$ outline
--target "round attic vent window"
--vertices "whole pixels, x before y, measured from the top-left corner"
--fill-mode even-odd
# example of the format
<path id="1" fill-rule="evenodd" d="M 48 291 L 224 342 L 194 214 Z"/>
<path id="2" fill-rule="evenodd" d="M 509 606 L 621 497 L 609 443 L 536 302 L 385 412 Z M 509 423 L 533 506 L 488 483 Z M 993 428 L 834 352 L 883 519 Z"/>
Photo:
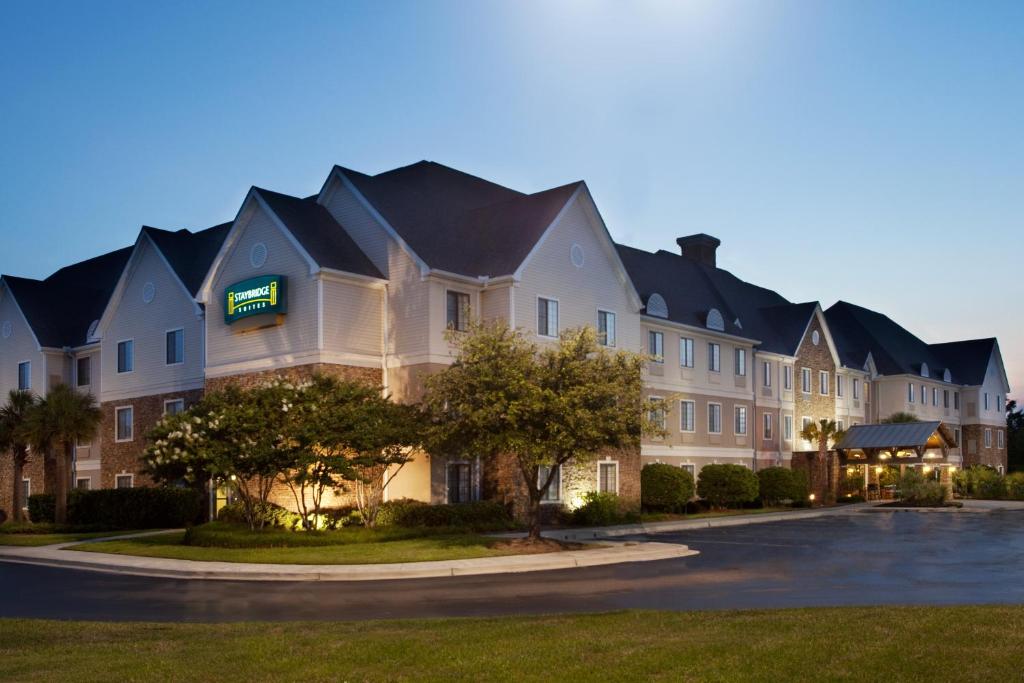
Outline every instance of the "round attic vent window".
<path id="1" fill-rule="evenodd" d="M 250 259 L 251 265 L 255 268 L 260 268 L 266 263 L 268 252 L 266 245 L 261 242 L 257 242 L 251 247 L 250 254 Z"/>
<path id="2" fill-rule="evenodd" d="M 585 256 L 583 248 L 578 244 L 573 244 L 570 251 L 570 256 L 572 264 L 577 268 L 582 268 L 585 262 Z"/>
<path id="3" fill-rule="evenodd" d="M 812 333 L 812 341 L 813 345 L 818 346 L 820 341 L 820 335 L 818 331 L 814 330 Z"/>
<path id="4" fill-rule="evenodd" d="M 13 330 L 13 326 L 10 320 L 5 320 L 0 327 L 0 333 L 4 339 L 11 337 Z"/>
<path id="5" fill-rule="evenodd" d="M 143 287 L 142 292 L 142 297 L 143 301 L 147 304 L 152 302 L 155 296 L 155 285 L 151 282 L 146 282 Z"/>

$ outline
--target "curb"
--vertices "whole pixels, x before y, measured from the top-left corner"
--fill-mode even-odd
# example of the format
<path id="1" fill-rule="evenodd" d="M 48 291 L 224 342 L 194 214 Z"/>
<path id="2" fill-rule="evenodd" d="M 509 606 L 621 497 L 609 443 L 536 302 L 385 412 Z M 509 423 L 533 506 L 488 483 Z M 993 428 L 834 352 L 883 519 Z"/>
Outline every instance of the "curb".
<path id="1" fill-rule="evenodd" d="M 145 577 L 199 580 L 264 581 L 370 581 L 449 577 L 544 571 L 681 558 L 699 554 L 685 545 L 653 542 L 633 544 L 618 544 L 612 547 L 538 554 L 427 562 L 360 565 L 293 565 L 211 562 L 140 557 L 47 548 L 21 549 L 17 552 L 0 550 L 0 562 L 6 562 Z M 97 557 L 70 558 L 56 553 L 92 554 Z"/>

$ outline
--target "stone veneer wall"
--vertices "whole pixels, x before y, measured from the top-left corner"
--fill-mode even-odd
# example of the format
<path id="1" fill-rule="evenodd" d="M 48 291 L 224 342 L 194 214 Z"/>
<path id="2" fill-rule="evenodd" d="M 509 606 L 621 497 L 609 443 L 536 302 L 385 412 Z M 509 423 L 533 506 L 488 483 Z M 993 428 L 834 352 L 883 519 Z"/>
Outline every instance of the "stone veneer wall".
<path id="1" fill-rule="evenodd" d="M 134 475 L 134 486 L 150 485 L 152 481 L 141 473 L 142 464 L 141 457 L 147 445 L 146 433 L 164 416 L 164 400 L 184 399 L 186 409 L 198 401 L 204 392 L 200 389 L 195 390 L 134 397 L 127 399 L 102 403 L 100 407 L 102 416 L 99 435 L 101 446 L 101 462 L 99 488 L 114 488 L 117 474 L 129 473 Z M 133 440 L 125 442 L 117 442 L 115 430 L 116 425 L 115 408 L 133 406 Z"/>
<path id="2" fill-rule="evenodd" d="M 1005 473 L 1007 466 L 1007 457 L 1005 428 L 975 424 L 961 425 L 961 451 L 964 467 L 969 467 L 973 465 L 986 465 L 997 468 L 1001 466 Z M 992 429 L 992 446 L 987 449 L 984 444 L 984 429 Z M 1003 433 L 1004 448 L 998 448 L 999 431 Z"/>
<path id="3" fill-rule="evenodd" d="M 14 467 L 12 454 L 4 453 L 0 458 L 0 509 L 6 516 L 7 521 L 13 520 L 13 506 L 14 490 L 13 481 Z M 45 468 L 43 457 L 30 456 L 23 470 L 23 477 L 31 479 L 31 494 L 42 493 L 52 493 L 54 486 L 52 468 Z"/>
<path id="4" fill-rule="evenodd" d="M 816 315 L 807 330 L 797 352 L 794 367 L 794 455 L 790 465 L 795 468 L 805 468 L 808 472 L 812 491 L 822 501 L 825 497 L 829 476 L 828 462 L 816 462 L 810 453 L 817 451 L 817 444 L 811 444 L 811 451 L 803 451 L 806 455 L 797 454 L 806 447 L 799 435 L 804 417 L 809 417 L 816 423 L 823 419 L 835 419 L 835 363 L 819 320 Z M 829 372 L 829 395 L 821 395 L 819 389 L 819 371 Z M 809 368 L 811 372 L 811 390 L 808 395 L 802 392 L 802 368 Z M 832 478 L 834 484 L 837 479 L 838 464 L 832 462 Z M 820 342 L 814 346 L 813 335 L 817 330 Z"/>

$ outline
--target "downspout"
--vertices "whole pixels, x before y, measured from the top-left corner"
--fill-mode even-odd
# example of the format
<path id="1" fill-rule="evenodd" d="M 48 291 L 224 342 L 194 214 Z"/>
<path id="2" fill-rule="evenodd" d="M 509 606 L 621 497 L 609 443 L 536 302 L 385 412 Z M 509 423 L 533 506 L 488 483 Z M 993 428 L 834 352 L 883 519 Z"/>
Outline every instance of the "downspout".
<path id="1" fill-rule="evenodd" d="M 389 292 L 388 283 L 385 283 L 381 295 L 382 299 L 381 342 L 381 377 L 382 393 L 386 398 L 389 394 L 388 349 L 389 338 Z M 391 465 L 384 474 L 382 490 L 382 501 L 387 502 L 389 498 L 389 486 L 391 478 Z"/>
<path id="2" fill-rule="evenodd" d="M 753 364 L 751 372 L 753 413 L 755 418 L 755 422 L 752 431 L 754 437 L 752 441 L 753 449 L 753 460 L 752 471 L 757 472 L 757 455 L 758 451 L 757 420 L 757 368 L 760 362 L 757 358 L 755 351 L 752 346 L 751 353 Z"/>
<path id="3" fill-rule="evenodd" d="M 64 346 L 62 350 L 68 362 L 68 384 L 72 386 L 78 385 L 74 376 L 75 367 L 74 356 L 70 346 Z M 71 466 L 69 474 L 70 481 L 68 485 L 70 490 L 71 483 L 76 481 L 77 477 L 77 438 L 72 445 L 72 451 Z"/>

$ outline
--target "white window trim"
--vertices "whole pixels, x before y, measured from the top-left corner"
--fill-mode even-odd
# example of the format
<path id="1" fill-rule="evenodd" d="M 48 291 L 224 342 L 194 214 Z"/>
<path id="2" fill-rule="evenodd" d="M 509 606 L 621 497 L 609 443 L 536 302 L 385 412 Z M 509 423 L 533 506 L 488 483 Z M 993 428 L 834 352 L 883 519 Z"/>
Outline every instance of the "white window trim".
<path id="1" fill-rule="evenodd" d="M 837 398 L 843 398 L 844 396 L 845 390 L 844 386 L 845 382 L 845 376 L 841 375 L 837 373 L 835 377 L 835 392 Z"/>
<path id="2" fill-rule="evenodd" d="M 734 405 L 734 436 L 747 436 L 749 429 L 749 413 L 746 405 Z M 736 431 L 738 414 L 741 409 L 744 413 L 743 417 L 744 427 L 745 431 L 741 432 Z"/>
<path id="3" fill-rule="evenodd" d="M 819 370 L 819 388 L 818 393 L 822 396 L 826 396 L 830 395 L 831 388 L 830 385 L 830 373 L 827 371 Z"/>
<path id="4" fill-rule="evenodd" d="M 536 297 L 536 302 L 534 310 L 534 324 L 536 325 L 539 321 L 539 308 L 541 300 L 552 301 L 556 303 L 556 307 L 558 311 L 554 335 L 542 334 L 537 328 L 537 336 L 546 339 L 559 339 L 559 333 L 561 318 L 561 313 L 560 300 L 556 297 L 539 294 Z M 550 317 L 548 321 L 550 324 Z"/>
<path id="5" fill-rule="evenodd" d="M 449 327 L 447 317 L 447 308 L 448 294 L 452 293 L 460 295 L 465 295 L 469 301 L 468 309 L 469 309 L 468 317 L 472 318 L 472 307 L 473 295 L 472 293 L 461 290 L 445 287 L 444 301 L 445 313 L 445 330 L 450 329 L 456 331 L 466 331 L 464 330 L 459 330 L 458 327 Z M 469 329 L 470 319 L 465 320 L 467 331 Z"/>
<path id="6" fill-rule="evenodd" d="M 556 491 L 557 497 L 553 499 L 541 499 L 541 505 L 561 505 L 563 501 L 563 480 L 561 471 L 559 471 L 557 493 Z M 555 465 L 555 469 L 561 469 L 561 465 Z"/>
<path id="7" fill-rule="evenodd" d="M 813 392 L 813 377 L 811 368 L 801 367 L 801 393 L 805 395 L 811 395 Z M 804 381 L 805 371 L 808 380 L 805 387 Z"/>
<path id="8" fill-rule="evenodd" d="M 114 443 L 125 443 L 134 441 L 134 405 L 123 405 L 114 407 L 114 414 L 115 418 L 114 423 Z M 131 436 L 126 439 L 122 439 L 118 438 L 119 413 L 124 410 L 130 410 L 132 417 L 130 425 L 131 429 Z"/>
<path id="9" fill-rule="evenodd" d="M 774 439 L 774 433 L 772 413 L 767 412 L 763 414 L 762 425 L 762 441 L 769 441 Z"/>
<path id="10" fill-rule="evenodd" d="M 707 413 L 707 434 L 720 435 L 723 433 L 722 416 L 722 403 L 718 402 L 709 402 L 707 404 L 708 408 Z M 718 415 L 719 413 L 719 420 L 718 431 L 712 431 L 710 422 L 711 412 L 711 406 L 715 405 L 719 407 Z"/>
<path id="11" fill-rule="evenodd" d="M 663 331 L 648 328 L 646 338 L 646 347 L 647 353 L 651 358 L 650 362 L 660 364 L 664 364 L 665 356 L 664 339 L 665 335 Z M 661 355 L 659 356 L 651 351 L 651 335 L 660 335 L 661 341 Z"/>
<path id="12" fill-rule="evenodd" d="M 763 378 L 762 383 L 763 387 L 767 388 L 771 388 L 772 384 L 772 368 L 771 361 L 763 361 L 762 367 L 763 369 Z"/>
<path id="13" fill-rule="evenodd" d="M 164 337 L 164 354 L 165 366 L 170 367 L 184 365 L 186 356 L 186 347 L 185 328 L 183 327 L 174 328 L 165 330 Z M 182 360 L 174 363 L 166 363 L 167 339 L 167 334 L 171 332 L 176 332 L 180 331 L 182 335 Z M 134 358 L 133 360 L 133 369 L 134 367 Z M 134 347 L 133 349 L 133 356 L 134 354 Z"/>
<path id="14" fill-rule="evenodd" d="M 88 481 L 89 483 L 88 488 L 83 490 L 92 490 L 91 482 L 93 477 L 89 476 L 76 476 L 75 481 L 75 490 L 79 489 L 79 482 L 84 481 Z"/>
<path id="15" fill-rule="evenodd" d="M 683 433 L 696 433 L 696 414 L 695 410 L 696 404 L 694 400 L 684 399 L 680 399 L 680 431 Z M 692 429 L 686 429 L 683 423 L 684 412 L 682 409 L 682 403 L 686 403 L 690 404 L 690 415 L 692 419 Z"/>
<path id="16" fill-rule="evenodd" d="M 859 378 L 852 378 L 852 396 L 853 400 L 860 400 L 860 382 Z"/>
<path id="17" fill-rule="evenodd" d="M 695 368 L 695 341 L 693 338 L 680 336 L 679 339 L 680 351 L 679 356 L 681 368 Z M 683 351 L 687 341 L 689 344 L 689 353 L 688 355 L 689 363 L 684 365 L 683 360 L 684 356 Z"/>
<path id="18" fill-rule="evenodd" d="M 597 307 L 597 333 L 600 338 L 600 320 L 601 312 L 611 316 L 613 323 L 614 332 L 612 342 L 608 344 L 607 337 L 603 343 L 599 340 L 599 344 L 608 348 L 615 348 L 617 345 L 617 335 L 618 331 L 617 320 L 617 316 L 615 311 L 609 308 Z"/>
<path id="19" fill-rule="evenodd" d="M 707 357 L 708 371 L 713 372 L 717 374 L 721 374 L 721 344 L 714 342 L 707 342 Z M 712 360 L 713 356 L 712 351 L 713 347 L 717 349 L 717 360 L 717 367 L 712 368 Z"/>
<path id="20" fill-rule="evenodd" d="M 986 428 L 984 431 L 984 448 L 992 448 L 992 432 L 991 428 Z"/>
<path id="21" fill-rule="evenodd" d="M 783 415 L 783 433 L 782 437 L 784 441 L 792 443 L 794 439 L 794 416 L 790 415 Z M 786 427 L 787 423 L 789 427 L 789 437 L 786 436 Z"/>
<path id="22" fill-rule="evenodd" d="M 134 488 L 134 474 L 123 470 L 115 475 L 114 486 L 115 489 L 118 488 L 117 483 L 118 479 L 124 477 L 128 477 L 131 485 L 127 488 Z"/>
<path id="23" fill-rule="evenodd" d="M 167 416 L 168 414 L 167 408 L 169 404 L 181 402 L 183 412 L 185 408 L 183 398 L 175 398 L 173 399 L 168 399 L 163 401 L 163 416 Z"/>
<path id="24" fill-rule="evenodd" d="M 597 492 L 601 492 L 600 474 L 602 465 L 614 465 L 615 469 L 615 489 L 614 493 L 618 495 L 620 487 L 620 479 L 619 462 L 615 460 L 606 459 L 598 461 L 597 466 L 597 486 L 596 488 Z"/>
<path id="25" fill-rule="evenodd" d="M 788 391 L 793 391 L 794 387 L 794 365 L 785 364 L 783 367 L 783 390 Z"/>
<path id="26" fill-rule="evenodd" d="M 745 348 L 736 347 L 734 350 L 734 372 L 735 376 L 740 376 L 745 377 L 747 374 L 747 354 Z M 743 360 L 742 367 L 742 372 L 740 372 L 741 369 L 739 360 L 742 356 Z"/>
<path id="27" fill-rule="evenodd" d="M 27 359 L 18 362 L 17 367 L 16 385 L 18 389 L 27 391 L 32 389 L 32 363 L 31 359 Z M 23 389 L 20 384 L 20 367 L 24 364 L 28 364 L 28 386 Z"/>
<path id="28" fill-rule="evenodd" d="M 908 393 L 907 395 L 908 399 L 908 403 L 912 404 L 915 403 L 916 390 L 914 385 L 911 381 L 908 385 Z"/>
<path id="29" fill-rule="evenodd" d="M 997 448 L 1001 449 L 1005 448 L 1005 441 L 1004 432 L 1001 430 L 996 430 L 996 440 Z"/>
<path id="30" fill-rule="evenodd" d="M 114 346 L 115 352 L 114 363 L 115 375 L 121 376 L 134 373 L 134 338 L 117 340 Z M 131 355 L 131 369 L 122 372 L 119 368 L 119 348 L 121 343 L 131 342 L 131 346 L 132 350 Z"/>

